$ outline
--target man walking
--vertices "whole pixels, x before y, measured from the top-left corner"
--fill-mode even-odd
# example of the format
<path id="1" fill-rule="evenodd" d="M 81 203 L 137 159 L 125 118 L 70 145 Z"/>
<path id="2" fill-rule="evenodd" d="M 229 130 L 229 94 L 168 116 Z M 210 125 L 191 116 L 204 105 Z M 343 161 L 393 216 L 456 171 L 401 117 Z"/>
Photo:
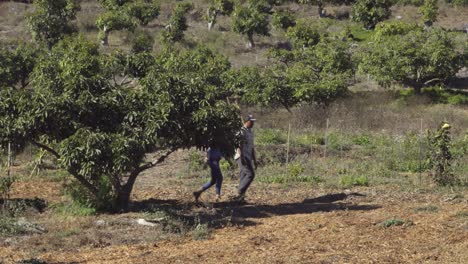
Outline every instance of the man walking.
<path id="1" fill-rule="evenodd" d="M 239 202 L 244 202 L 245 194 L 247 190 L 251 184 L 255 176 L 255 172 L 254 167 L 257 167 L 254 144 L 254 137 L 253 128 L 255 120 L 252 115 L 248 115 L 244 120 L 244 124 L 240 132 L 241 139 L 241 143 L 239 147 L 236 152 L 235 158 L 239 164 L 240 170 L 240 180 L 238 190 L 238 196 L 233 199 Z"/>

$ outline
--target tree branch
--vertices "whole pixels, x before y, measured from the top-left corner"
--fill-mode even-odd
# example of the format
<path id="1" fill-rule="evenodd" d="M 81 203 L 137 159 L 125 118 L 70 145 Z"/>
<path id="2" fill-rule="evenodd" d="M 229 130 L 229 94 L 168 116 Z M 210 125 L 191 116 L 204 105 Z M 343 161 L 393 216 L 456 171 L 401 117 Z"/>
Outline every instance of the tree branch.
<path id="1" fill-rule="evenodd" d="M 159 157 L 159 158 L 145 164 L 136 169 L 137 172 L 140 173 L 145 170 L 149 169 L 157 165 L 162 162 L 171 154 L 179 148 L 173 148 L 169 150 L 165 153 L 165 154 Z"/>
<path id="2" fill-rule="evenodd" d="M 31 143 L 36 146 L 41 148 L 47 151 L 53 155 L 57 158 L 60 158 L 60 156 L 57 151 L 56 151 L 50 147 L 44 144 L 34 141 L 31 142 Z"/>

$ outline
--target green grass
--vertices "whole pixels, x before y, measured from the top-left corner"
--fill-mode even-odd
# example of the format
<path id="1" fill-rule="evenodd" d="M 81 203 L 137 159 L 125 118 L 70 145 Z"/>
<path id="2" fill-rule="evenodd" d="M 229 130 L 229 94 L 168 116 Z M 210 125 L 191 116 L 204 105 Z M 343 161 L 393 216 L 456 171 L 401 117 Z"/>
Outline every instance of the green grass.
<path id="1" fill-rule="evenodd" d="M 382 222 L 382 225 L 387 228 L 394 226 L 404 226 L 402 225 L 408 226 L 413 225 L 413 222 L 409 220 L 405 220 L 394 218 L 390 219 L 388 219 Z"/>
<path id="2" fill-rule="evenodd" d="M 439 208 L 437 206 L 429 205 L 428 206 L 424 206 L 415 208 L 414 211 L 415 212 L 426 212 L 435 213 L 439 211 Z"/>
<path id="3" fill-rule="evenodd" d="M 3 235 L 19 235 L 24 234 L 28 231 L 25 228 L 20 225 L 17 224 L 17 220 L 14 218 L 0 215 L 0 234 Z"/>
<path id="4" fill-rule="evenodd" d="M 458 218 L 468 218 L 468 211 L 458 211 L 455 216 Z"/>
<path id="5" fill-rule="evenodd" d="M 97 213 L 95 208 L 87 207 L 77 202 L 66 202 L 57 204 L 51 206 L 51 208 L 56 214 L 66 216 L 87 216 L 94 215 Z"/>

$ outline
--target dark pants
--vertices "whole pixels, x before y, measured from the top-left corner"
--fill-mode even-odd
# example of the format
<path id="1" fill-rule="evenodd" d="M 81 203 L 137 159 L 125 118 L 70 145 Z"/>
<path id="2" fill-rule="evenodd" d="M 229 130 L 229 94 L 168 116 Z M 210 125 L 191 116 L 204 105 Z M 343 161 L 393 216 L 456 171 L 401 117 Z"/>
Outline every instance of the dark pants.
<path id="1" fill-rule="evenodd" d="M 240 169 L 240 181 L 238 190 L 239 194 L 244 195 L 247 190 L 251 184 L 255 176 L 255 172 L 253 166 L 252 160 L 244 158 L 244 163 L 240 160 L 243 159 L 239 157 L 238 162 Z"/>
<path id="2" fill-rule="evenodd" d="M 219 195 L 221 194 L 221 188 L 223 180 L 223 178 L 221 170 L 219 166 L 219 161 L 209 161 L 209 165 L 211 170 L 211 180 L 202 187 L 202 191 L 204 191 L 216 184 L 215 191 L 216 189 L 216 194 Z"/>

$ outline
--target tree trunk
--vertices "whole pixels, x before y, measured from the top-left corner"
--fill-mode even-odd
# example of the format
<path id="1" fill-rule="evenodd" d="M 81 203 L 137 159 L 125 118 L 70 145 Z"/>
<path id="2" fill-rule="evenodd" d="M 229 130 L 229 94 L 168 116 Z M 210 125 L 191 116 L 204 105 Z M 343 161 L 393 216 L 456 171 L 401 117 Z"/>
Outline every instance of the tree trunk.
<path id="1" fill-rule="evenodd" d="M 108 46 L 108 39 L 109 33 L 106 27 L 104 27 L 103 31 L 103 35 L 101 41 L 101 45 L 104 46 Z"/>
<path id="2" fill-rule="evenodd" d="M 130 201 L 130 196 L 132 191 L 138 175 L 140 174 L 140 170 L 137 170 L 131 174 L 128 179 L 126 184 L 121 187 L 118 191 L 118 195 L 117 199 L 116 206 L 118 210 L 122 210 L 124 211 L 128 209 Z"/>
<path id="3" fill-rule="evenodd" d="M 248 36 L 248 40 L 247 47 L 249 49 L 251 49 L 255 47 L 255 44 L 253 38 L 253 34 L 248 34 L 247 38 Z"/>
<path id="4" fill-rule="evenodd" d="M 322 1 L 319 1 L 318 4 L 318 9 L 319 17 L 325 17 L 325 12 L 324 10 Z"/>
<path id="5" fill-rule="evenodd" d="M 208 23 L 208 30 L 211 31 L 213 27 L 215 22 L 213 21 L 212 21 Z"/>

